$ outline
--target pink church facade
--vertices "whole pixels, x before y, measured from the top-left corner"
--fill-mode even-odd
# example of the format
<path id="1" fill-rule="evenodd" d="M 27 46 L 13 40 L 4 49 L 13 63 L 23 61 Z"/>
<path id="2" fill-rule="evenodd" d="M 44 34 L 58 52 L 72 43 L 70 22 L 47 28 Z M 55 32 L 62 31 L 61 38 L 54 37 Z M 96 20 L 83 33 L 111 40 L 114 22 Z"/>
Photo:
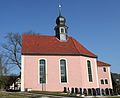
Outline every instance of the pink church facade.
<path id="1" fill-rule="evenodd" d="M 92 59 L 87 57 L 75 56 L 71 57 L 71 56 L 38 56 L 25 56 L 21 57 L 24 59 L 24 65 L 27 65 L 23 68 L 27 71 L 24 71 L 24 86 L 25 88 L 29 88 L 33 90 L 42 90 L 42 84 L 40 84 L 39 79 L 39 60 L 44 59 L 45 59 L 46 63 L 46 84 L 44 84 L 44 90 L 47 91 L 63 91 L 63 88 L 66 87 L 74 87 L 91 88 L 96 87 L 94 88 L 99 88 L 98 80 L 97 69 L 96 59 Z M 67 66 L 66 65 L 67 73 L 67 82 L 65 83 L 61 83 L 60 70 L 60 64 L 59 64 L 61 59 L 62 59 L 66 60 Z M 86 64 L 87 60 L 90 60 L 92 64 L 93 80 L 93 82 L 89 82 L 88 77 L 87 68 Z M 31 70 L 30 68 L 32 68 L 32 72 Z M 34 64 L 34 68 L 33 66 Z"/>
<path id="2" fill-rule="evenodd" d="M 65 91 L 76 92 L 75 88 L 79 90 L 80 88 L 83 92 L 87 91 L 87 93 L 90 93 L 93 89 L 100 94 L 102 90 L 109 89 L 107 90 L 112 89 L 112 85 L 110 71 L 110 65 L 103 62 L 98 61 L 98 57 L 94 54 L 88 50 L 82 45 L 74 39 L 72 37 L 68 37 L 67 32 L 66 34 L 67 28 L 65 24 L 65 18 L 61 16 L 59 16 L 56 21 L 57 26 L 55 27 L 56 35 L 57 36 L 51 36 L 35 35 L 23 34 L 22 39 L 22 60 L 21 81 L 21 91 L 29 90 L 42 91 L 62 92 Z M 98 91 L 95 90 L 97 89 Z"/>
<path id="3" fill-rule="evenodd" d="M 98 64 L 98 72 L 99 84 L 100 89 L 101 88 L 105 88 L 103 89 L 108 88 L 112 88 L 111 76 L 110 71 L 110 66 L 106 64 L 103 64 L 102 66 Z M 103 79 L 104 84 L 104 86 L 101 82 Z M 105 83 L 106 82 L 108 83 Z"/>

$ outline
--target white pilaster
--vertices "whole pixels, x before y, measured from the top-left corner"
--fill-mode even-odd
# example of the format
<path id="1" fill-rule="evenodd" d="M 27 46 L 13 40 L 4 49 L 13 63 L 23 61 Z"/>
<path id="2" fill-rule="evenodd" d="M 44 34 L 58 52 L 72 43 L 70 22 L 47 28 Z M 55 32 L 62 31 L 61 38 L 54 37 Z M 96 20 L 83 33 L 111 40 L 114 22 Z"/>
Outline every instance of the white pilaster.
<path id="1" fill-rule="evenodd" d="M 108 72 L 109 76 L 110 88 L 113 89 L 112 85 L 112 81 L 111 76 L 110 67 L 108 67 Z"/>
<path id="2" fill-rule="evenodd" d="M 96 69 L 95 67 L 96 71 L 96 76 L 97 84 L 97 88 L 99 88 L 99 83 L 98 70 L 97 59 L 95 59 L 95 65 Z"/>
<path id="3" fill-rule="evenodd" d="M 24 55 L 22 55 L 21 58 L 21 91 L 25 91 L 24 84 Z"/>

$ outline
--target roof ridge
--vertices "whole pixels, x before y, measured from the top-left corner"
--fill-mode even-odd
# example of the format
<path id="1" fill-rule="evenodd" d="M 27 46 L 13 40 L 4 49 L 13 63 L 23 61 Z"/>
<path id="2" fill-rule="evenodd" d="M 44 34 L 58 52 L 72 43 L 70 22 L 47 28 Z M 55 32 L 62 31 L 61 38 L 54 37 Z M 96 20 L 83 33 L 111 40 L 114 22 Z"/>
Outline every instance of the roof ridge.
<path id="1" fill-rule="evenodd" d="M 78 52 L 79 53 L 80 53 L 79 49 L 77 47 L 73 38 L 71 36 L 71 39 L 75 47 Z"/>
<path id="2" fill-rule="evenodd" d="M 56 37 L 52 35 L 39 34 L 35 34 L 23 33 L 22 36 L 37 36 L 50 37 Z"/>

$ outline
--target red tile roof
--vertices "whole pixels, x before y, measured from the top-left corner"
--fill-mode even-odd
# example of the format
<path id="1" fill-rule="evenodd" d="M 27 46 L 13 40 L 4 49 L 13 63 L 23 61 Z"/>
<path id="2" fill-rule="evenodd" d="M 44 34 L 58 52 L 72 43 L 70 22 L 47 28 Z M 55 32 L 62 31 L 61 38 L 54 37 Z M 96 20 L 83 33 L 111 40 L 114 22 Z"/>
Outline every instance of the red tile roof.
<path id="1" fill-rule="evenodd" d="M 97 61 L 97 65 L 100 66 L 111 66 L 111 65 L 101 61 Z"/>
<path id="2" fill-rule="evenodd" d="M 22 54 L 37 55 L 43 54 L 44 55 L 81 55 L 93 57 L 97 57 L 97 56 L 88 50 L 82 45 L 74 39 L 71 37 L 70 36 L 66 42 L 59 41 L 55 36 L 36 35 L 24 34 L 22 36 Z"/>

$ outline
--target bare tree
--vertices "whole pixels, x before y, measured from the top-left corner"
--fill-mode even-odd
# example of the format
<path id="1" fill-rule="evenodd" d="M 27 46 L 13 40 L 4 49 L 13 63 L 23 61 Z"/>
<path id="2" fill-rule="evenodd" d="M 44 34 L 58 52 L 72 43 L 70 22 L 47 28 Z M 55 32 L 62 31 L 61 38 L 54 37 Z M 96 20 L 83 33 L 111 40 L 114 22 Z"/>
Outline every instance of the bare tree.
<path id="1" fill-rule="evenodd" d="M 6 81 L 7 77 L 6 79 L 7 72 L 7 68 L 4 63 L 2 55 L 0 55 L 0 90 L 3 90 L 5 87 Z"/>
<path id="2" fill-rule="evenodd" d="M 6 65 L 12 65 L 13 66 L 14 65 L 18 67 L 20 70 L 21 68 L 21 54 L 22 40 L 21 35 L 19 33 L 15 33 L 12 32 L 8 33 L 7 34 L 5 37 L 5 39 L 6 39 L 2 46 L 4 50 L 3 50 L 2 54 L 5 58 L 6 62 Z"/>
<path id="3" fill-rule="evenodd" d="M 2 59 L 2 55 L 0 55 L 0 77 L 6 75 L 7 73 L 7 69 Z"/>
<path id="4" fill-rule="evenodd" d="M 4 71 L 4 66 L 3 68 L 2 59 L 0 55 L 0 76 L 2 76 Z"/>

